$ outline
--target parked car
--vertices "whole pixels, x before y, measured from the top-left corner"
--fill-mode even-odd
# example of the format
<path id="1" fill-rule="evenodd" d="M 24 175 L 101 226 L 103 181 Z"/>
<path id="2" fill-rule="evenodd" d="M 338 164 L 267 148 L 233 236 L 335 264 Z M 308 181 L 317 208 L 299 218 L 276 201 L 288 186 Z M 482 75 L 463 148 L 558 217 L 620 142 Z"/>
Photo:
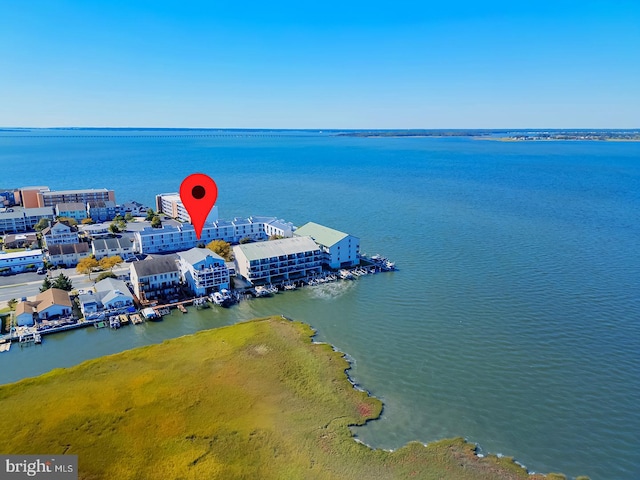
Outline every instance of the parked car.
<path id="1" fill-rule="evenodd" d="M 37 274 L 41 275 L 46 273 L 46 269 L 42 267 L 41 267 L 37 269 Z"/>

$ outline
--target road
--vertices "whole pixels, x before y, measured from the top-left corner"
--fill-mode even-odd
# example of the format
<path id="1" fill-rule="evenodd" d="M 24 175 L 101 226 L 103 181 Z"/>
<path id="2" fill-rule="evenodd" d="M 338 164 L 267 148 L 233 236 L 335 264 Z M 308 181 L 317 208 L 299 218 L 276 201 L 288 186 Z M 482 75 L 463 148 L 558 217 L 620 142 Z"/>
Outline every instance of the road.
<path id="1" fill-rule="evenodd" d="M 0 308 L 4 308 L 7 301 L 13 298 L 19 300 L 24 297 L 30 297 L 38 294 L 45 277 L 45 275 L 39 275 L 35 273 L 24 273 L 6 277 L 0 277 Z M 79 274 L 72 268 L 69 269 L 59 269 L 50 271 L 50 279 L 53 279 L 61 273 L 63 273 L 71 279 L 74 289 L 86 288 L 94 285 L 94 280 L 100 273 L 93 273 L 91 281 L 86 274 Z M 125 275 L 129 273 L 129 264 L 114 268 L 113 273 L 117 275 Z"/>

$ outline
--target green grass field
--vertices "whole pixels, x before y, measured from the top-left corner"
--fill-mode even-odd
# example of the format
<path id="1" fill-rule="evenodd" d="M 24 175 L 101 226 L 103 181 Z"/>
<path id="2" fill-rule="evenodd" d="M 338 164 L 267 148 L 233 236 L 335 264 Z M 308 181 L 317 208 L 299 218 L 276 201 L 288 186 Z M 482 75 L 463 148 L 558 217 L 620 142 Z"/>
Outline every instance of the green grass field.
<path id="1" fill-rule="evenodd" d="M 382 402 L 352 388 L 344 373 L 349 364 L 328 345 L 311 343 L 312 329 L 304 324 L 271 317 L 211 330 L 87 362 L 69 369 L 58 369 L 41 376 L 0 387 L 0 407 L 5 417 L 0 443 L 0 453 L 35 454 L 78 454 L 81 479 L 315 479 L 400 479 L 404 478 L 483 479 L 544 478 L 529 475 L 509 458 L 476 457 L 473 446 L 460 439 L 445 440 L 425 446 L 415 442 L 393 452 L 374 450 L 353 440 L 349 427 L 378 417 Z"/>

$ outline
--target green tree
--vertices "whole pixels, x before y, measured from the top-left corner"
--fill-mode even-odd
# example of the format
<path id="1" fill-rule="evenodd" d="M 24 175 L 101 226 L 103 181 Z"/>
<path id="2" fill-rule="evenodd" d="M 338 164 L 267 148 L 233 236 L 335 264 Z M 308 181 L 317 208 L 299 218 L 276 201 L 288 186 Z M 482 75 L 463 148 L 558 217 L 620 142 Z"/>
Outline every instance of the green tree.
<path id="1" fill-rule="evenodd" d="M 155 214 L 154 210 L 150 208 L 147 211 L 145 219 L 146 221 L 150 221 L 154 218 Z"/>
<path id="2" fill-rule="evenodd" d="M 18 302 L 17 299 L 13 298 L 12 298 L 7 302 L 9 307 L 11 311 L 15 310 L 15 308 Z"/>
<path id="3" fill-rule="evenodd" d="M 207 244 L 207 248 L 224 258 L 227 262 L 233 260 L 233 252 L 229 243 L 223 240 L 214 240 Z"/>
<path id="4" fill-rule="evenodd" d="M 131 222 L 135 219 L 134 218 L 131 212 L 127 212 L 124 217 L 124 220 L 127 222 Z"/>
<path id="5" fill-rule="evenodd" d="M 35 224 L 34 229 L 39 232 L 43 230 L 48 227 L 50 223 L 49 219 L 45 218 L 42 218 Z"/>
<path id="6" fill-rule="evenodd" d="M 249 237 L 242 237 L 244 238 L 240 239 L 239 243 L 242 244 L 252 243 L 253 241 L 254 240 Z"/>
<path id="7" fill-rule="evenodd" d="M 56 288 L 67 291 L 72 291 L 73 287 L 71 280 L 65 274 L 61 273 L 60 273 L 58 277 L 53 281 L 52 286 L 54 288 Z"/>
<path id="8" fill-rule="evenodd" d="M 97 268 L 99 265 L 98 261 L 93 257 L 88 257 L 80 260 L 76 267 L 76 272 L 83 274 L 88 274 L 91 280 L 91 274 L 95 268 Z"/>
<path id="9" fill-rule="evenodd" d="M 87 218 L 81 220 L 81 223 L 84 225 L 90 225 L 95 223 L 93 219 L 91 217 L 87 217 Z"/>
<path id="10" fill-rule="evenodd" d="M 45 277 L 45 278 L 40 288 L 40 292 L 43 292 L 51 288 L 52 286 L 52 284 L 48 277 Z"/>
<path id="11" fill-rule="evenodd" d="M 95 281 L 96 282 L 98 282 L 106 278 L 117 278 L 117 277 L 113 272 L 109 271 L 110 272 L 103 272 L 98 275 Z"/>
<path id="12" fill-rule="evenodd" d="M 160 228 L 162 227 L 162 223 L 160 217 L 156 215 L 157 216 L 154 216 L 151 222 L 151 227 L 156 228 Z"/>
<path id="13" fill-rule="evenodd" d="M 274 235 L 270 235 L 268 238 L 269 241 L 274 240 L 282 239 L 285 238 L 284 236 L 276 234 L 272 234 Z"/>
<path id="14" fill-rule="evenodd" d="M 111 223 L 108 228 L 109 231 L 114 235 L 120 232 L 120 229 L 116 223 Z"/>

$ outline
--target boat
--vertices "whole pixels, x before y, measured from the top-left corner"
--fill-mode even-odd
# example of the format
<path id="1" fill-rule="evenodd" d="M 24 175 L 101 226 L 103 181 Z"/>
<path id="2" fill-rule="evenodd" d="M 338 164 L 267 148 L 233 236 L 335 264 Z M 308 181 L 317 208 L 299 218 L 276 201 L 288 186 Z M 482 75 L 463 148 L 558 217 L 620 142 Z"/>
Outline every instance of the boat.
<path id="1" fill-rule="evenodd" d="M 266 286 L 256 286 L 254 290 L 255 290 L 256 297 L 265 297 L 273 295 L 273 291 L 272 293 Z"/>
<path id="2" fill-rule="evenodd" d="M 209 306 L 207 302 L 207 298 L 205 297 L 201 297 L 199 298 L 195 298 L 193 302 L 193 305 L 197 307 L 195 308 L 209 308 Z"/>
<path id="3" fill-rule="evenodd" d="M 131 314 L 130 316 L 131 322 L 135 325 L 142 324 L 143 322 L 143 321 L 142 317 L 138 314 Z"/>
<path id="4" fill-rule="evenodd" d="M 349 279 L 353 279 L 354 277 L 352 273 L 349 270 L 345 269 L 340 269 L 338 273 L 339 278 L 346 280 Z"/>
<path id="5" fill-rule="evenodd" d="M 41 334 L 37 333 L 34 333 L 33 339 L 34 337 L 34 343 L 37 344 L 41 344 L 42 342 L 42 338 Z"/>
<path id="6" fill-rule="evenodd" d="M 94 327 L 97 329 L 101 328 L 105 328 L 106 326 L 106 325 L 105 321 L 102 320 L 94 323 Z"/>
<path id="7" fill-rule="evenodd" d="M 111 316 L 109 320 L 109 327 L 113 329 L 119 329 L 121 325 L 118 316 Z"/>
<path id="8" fill-rule="evenodd" d="M 181 304 L 178 304 L 177 306 L 178 310 L 179 310 L 184 314 L 188 313 L 187 312 L 187 310 L 185 306 Z"/>
<path id="9" fill-rule="evenodd" d="M 149 308 L 144 308 L 141 312 L 145 319 L 152 320 L 159 319 L 159 316 L 155 309 L 148 307 Z"/>
<path id="10" fill-rule="evenodd" d="M 283 290 L 295 290 L 297 288 L 294 284 L 290 283 L 286 283 L 288 284 L 284 284 L 283 288 L 285 289 Z"/>
<path id="11" fill-rule="evenodd" d="M 222 306 L 224 302 L 224 298 L 222 294 L 219 292 L 213 292 L 210 296 L 212 302 L 216 305 Z"/>
<path id="12" fill-rule="evenodd" d="M 129 317 L 126 315 L 128 314 L 120 314 L 119 317 L 118 316 L 121 325 L 128 324 L 129 322 Z"/>

